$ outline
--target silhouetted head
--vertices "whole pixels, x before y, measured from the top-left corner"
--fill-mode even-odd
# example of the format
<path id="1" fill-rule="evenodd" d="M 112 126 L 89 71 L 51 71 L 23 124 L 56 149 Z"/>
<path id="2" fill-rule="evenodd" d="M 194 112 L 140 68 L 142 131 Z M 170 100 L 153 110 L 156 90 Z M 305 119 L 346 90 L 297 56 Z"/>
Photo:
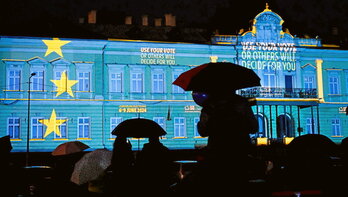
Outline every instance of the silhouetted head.
<path id="1" fill-rule="evenodd" d="M 159 143 L 160 141 L 158 136 L 150 136 L 149 139 L 149 143 Z"/>
<path id="2" fill-rule="evenodd" d="M 224 91 L 208 92 L 201 92 L 193 91 L 192 93 L 192 97 L 194 101 L 194 102 L 200 106 L 204 106 L 205 104 L 211 100 L 219 100 L 223 99 L 228 98 L 236 94 L 236 90 L 232 90 L 228 91 Z"/>

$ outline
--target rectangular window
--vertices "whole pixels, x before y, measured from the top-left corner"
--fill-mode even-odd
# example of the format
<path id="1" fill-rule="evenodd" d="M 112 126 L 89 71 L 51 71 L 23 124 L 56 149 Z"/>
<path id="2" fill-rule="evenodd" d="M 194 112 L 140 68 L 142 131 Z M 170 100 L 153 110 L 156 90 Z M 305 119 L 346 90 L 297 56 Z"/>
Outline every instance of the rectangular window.
<path id="1" fill-rule="evenodd" d="M 143 73 L 131 73 L 131 92 L 134 93 L 141 93 L 145 92 L 143 90 Z"/>
<path id="2" fill-rule="evenodd" d="M 120 93 L 123 92 L 123 84 L 122 73 L 120 72 L 118 73 L 111 73 L 110 76 L 110 92 L 116 92 Z"/>
<path id="3" fill-rule="evenodd" d="M 88 117 L 79 117 L 78 120 L 78 138 L 90 138 L 90 118 Z"/>
<path id="4" fill-rule="evenodd" d="M 176 85 L 172 85 L 172 92 L 175 93 L 184 93 L 184 90 L 180 87 Z M 178 73 L 174 73 L 173 76 L 173 82 L 177 79 L 180 74 Z"/>
<path id="5" fill-rule="evenodd" d="M 340 94 L 340 93 L 339 89 L 340 91 L 339 77 L 337 76 L 330 76 L 329 79 L 329 94 Z"/>
<path id="6" fill-rule="evenodd" d="M 152 92 L 155 93 L 164 93 L 164 73 L 156 73 L 152 74 Z"/>
<path id="7" fill-rule="evenodd" d="M 68 138 L 67 135 L 67 121 L 65 121 L 65 122 L 59 125 L 58 127 L 60 131 L 60 134 L 62 135 L 56 135 L 58 134 L 54 133 L 54 138 L 57 139 L 64 139 Z M 63 117 L 65 118 L 61 117 L 58 117 L 55 119 L 60 120 L 67 120 L 67 118 Z"/>
<path id="8" fill-rule="evenodd" d="M 32 77 L 31 89 L 35 91 L 43 91 L 44 89 L 44 71 L 37 71 L 33 72 L 36 74 Z"/>
<path id="9" fill-rule="evenodd" d="M 88 91 L 86 92 L 90 91 L 90 72 L 78 72 L 78 91 Z"/>
<path id="10" fill-rule="evenodd" d="M 21 87 L 20 83 L 21 81 L 21 71 L 19 70 L 10 70 L 8 73 L 8 90 L 17 90 L 19 91 Z"/>
<path id="11" fill-rule="evenodd" d="M 155 122 L 159 125 L 165 130 L 166 130 L 165 125 L 165 118 L 163 117 L 154 117 L 153 120 Z"/>
<path id="12" fill-rule="evenodd" d="M 119 124 L 123 121 L 123 118 L 121 117 L 111 117 L 110 120 L 110 136 L 111 138 L 115 138 L 116 136 L 117 135 L 112 135 L 111 133 L 117 126 Z"/>
<path id="13" fill-rule="evenodd" d="M 313 89 L 315 87 L 314 84 L 314 76 L 304 76 L 304 87 L 306 90 Z"/>
<path id="14" fill-rule="evenodd" d="M 60 80 L 61 78 L 61 74 L 62 76 L 63 71 L 55 71 L 54 74 L 53 78 L 55 79 L 53 80 Z M 57 90 L 58 88 L 58 86 L 56 85 L 54 85 L 54 90 Z M 59 87 L 63 87 L 63 84 L 60 84 Z M 65 83 L 61 81 L 59 81 L 62 83 Z"/>
<path id="15" fill-rule="evenodd" d="M 174 120 L 174 137 L 186 137 L 186 131 L 185 122 L 185 118 L 183 117 L 175 117 Z"/>
<path id="16" fill-rule="evenodd" d="M 316 134 L 316 129 L 315 120 L 311 118 L 306 118 L 306 130 L 307 134 Z"/>
<path id="17" fill-rule="evenodd" d="M 20 118 L 16 117 L 10 117 L 12 118 L 8 118 L 7 134 L 9 135 L 11 139 L 19 139 L 20 137 Z"/>
<path id="18" fill-rule="evenodd" d="M 44 119 L 42 118 L 34 117 L 36 118 L 32 118 L 31 135 L 31 139 L 43 139 L 43 124 L 39 122 L 40 119 Z"/>
<path id="19" fill-rule="evenodd" d="M 198 132 L 197 125 L 200 119 L 199 117 L 195 117 L 194 120 L 194 126 L 193 124 L 194 128 L 194 137 L 200 137 L 200 134 Z"/>
<path id="20" fill-rule="evenodd" d="M 331 123 L 332 127 L 332 135 L 335 136 L 340 136 L 342 135 L 341 131 L 341 127 L 340 120 L 341 119 L 336 118 L 332 119 Z"/>
<path id="21" fill-rule="evenodd" d="M 271 71 L 269 71 L 265 70 L 265 72 L 263 76 L 263 86 L 266 87 L 273 88 L 271 87 L 276 87 L 276 79 L 275 72 Z"/>

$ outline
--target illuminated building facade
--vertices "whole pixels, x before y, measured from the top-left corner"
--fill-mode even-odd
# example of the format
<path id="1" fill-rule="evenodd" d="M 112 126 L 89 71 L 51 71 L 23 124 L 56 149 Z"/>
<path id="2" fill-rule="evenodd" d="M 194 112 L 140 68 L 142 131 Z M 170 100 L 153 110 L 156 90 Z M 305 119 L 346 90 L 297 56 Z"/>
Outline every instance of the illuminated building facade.
<path id="1" fill-rule="evenodd" d="M 265 137 L 272 140 L 282 140 L 308 133 L 318 133 L 326 135 L 336 142 L 340 142 L 348 133 L 348 117 L 345 110 L 348 105 L 348 51 L 322 44 L 320 39 L 298 38 L 283 30 L 281 17 L 267 8 L 255 17 L 251 31 L 242 32 L 238 35 L 216 35 L 212 37 L 212 44 L 171 43 L 145 41 L 68 39 L 62 38 L 0 37 L 0 70 L 2 74 L 0 82 L 0 123 L 0 136 L 11 135 L 13 151 L 26 151 L 28 133 L 31 151 L 51 151 L 58 145 L 66 141 L 79 140 L 94 148 L 111 148 L 115 138 L 109 133 L 117 124 L 126 119 L 141 117 L 151 119 L 159 123 L 168 133 L 161 141 L 171 149 L 190 149 L 206 144 L 207 138 L 200 137 L 195 127 L 199 119 L 200 109 L 192 100 L 191 94 L 171 84 L 181 73 L 203 63 L 224 61 L 233 62 L 254 70 L 261 78 L 262 87 L 240 90 L 238 94 L 255 99 L 253 109 L 259 121 L 260 129 L 255 138 Z M 142 146 L 146 139 L 130 139 L 135 149 Z"/>

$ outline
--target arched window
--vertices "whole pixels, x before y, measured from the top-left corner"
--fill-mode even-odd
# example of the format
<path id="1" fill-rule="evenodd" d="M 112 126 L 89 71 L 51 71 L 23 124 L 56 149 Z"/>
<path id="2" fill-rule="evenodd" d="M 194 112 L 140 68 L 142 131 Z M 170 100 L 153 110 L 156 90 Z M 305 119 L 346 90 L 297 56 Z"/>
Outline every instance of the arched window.
<path id="1" fill-rule="evenodd" d="M 278 138 L 289 137 L 295 137 L 294 126 L 294 122 L 292 118 L 287 114 L 282 114 L 277 117 L 277 136 Z"/>
<path id="2" fill-rule="evenodd" d="M 267 137 L 267 120 L 264 116 L 263 114 L 256 114 L 255 116 L 258 122 L 259 129 L 257 133 L 256 132 L 255 137 Z"/>

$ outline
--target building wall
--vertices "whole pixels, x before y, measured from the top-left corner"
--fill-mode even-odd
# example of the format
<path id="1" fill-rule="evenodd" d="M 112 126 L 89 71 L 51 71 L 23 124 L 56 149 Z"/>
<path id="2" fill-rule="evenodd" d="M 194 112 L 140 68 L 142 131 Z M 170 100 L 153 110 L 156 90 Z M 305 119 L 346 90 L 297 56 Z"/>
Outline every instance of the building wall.
<path id="1" fill-rule="evenodd" d="M 73 140 L 81 140 L 93 148 L 112 148 L 114 137 L 110 133 L 119 121 L 140 117 L 151 119 L 160 117 L 167 134 L 160 140 L 171 149 L 190 149 L 206 144 L 207 139 L 197 135 L 195 125 L 200 113 L 200 107 L 194 104 L 190 92 L 186 92 L 171 84 L 176 77 L 183 72 L 201 64 L 213 61 L 222 62 L 226 61 L 236 63 L 252 69 L 260 76 L 262 86 L 238 92 L 245 96 L 254 97 L 255 103 L 253 110 L 255 114 L 260 116 L 260 123 L 264 124 L 264 129 L 254 137 L 265 137 L 276 140 L 281 140 L 285 137 L 294 137 L 308 133 L 321 133 L 339 143 L 347 134 L 347 116 L 344 111 L 348 105 L 348 51 L 331 48 L 323 48 L 320 40 L 296 38 L 289 33 L 281 31 L 282 18 L 267 8 L 255 17 L 256 21 L 251 31 L 235 36 L 214 36 L 211 44 L 172 43 L 122 40 L 92 40 L 60 38 L 0 37 L 0 76 L 0 136 L 11 134 L 14 151 L 26 151 L 28 127 L 28 108 L 30 99 L 30 134 L 39 127 L 42 135 L 29 139 L 30 151 L 51 151 L 61 143 Z M 62 137 L 55 136 L 58 129 L 47 130 L 53 121 L 64 125 L 59 127 L 60 131 L 67 131 L 67 135 Z M 134 149 L 140 148 L 148 139 L 130 139 Z M 178 118 L 184 118 L 183 127 L 185 131 L 179 135 L 174 128 L 181 123 Z M 89 126 L 89 133 L 85 136 L 79 136 L 83 130 L 83 123 Z M 37 127 L 33 123 L 33 118 L 38 118 Z M 15 132 L 11 133 L 11 129 L 19 129 L 19 135 Z M 134 84 L 140 78 L 141 85 Z M 269 31 L 271 26 L 275 26 L 274 31 Z M 29 96 L 29 78 L 31 83 Z M 120 86 L 113 86 L 121 81 Z M 30 77 L 31 72 L 36 76 Z"/>

